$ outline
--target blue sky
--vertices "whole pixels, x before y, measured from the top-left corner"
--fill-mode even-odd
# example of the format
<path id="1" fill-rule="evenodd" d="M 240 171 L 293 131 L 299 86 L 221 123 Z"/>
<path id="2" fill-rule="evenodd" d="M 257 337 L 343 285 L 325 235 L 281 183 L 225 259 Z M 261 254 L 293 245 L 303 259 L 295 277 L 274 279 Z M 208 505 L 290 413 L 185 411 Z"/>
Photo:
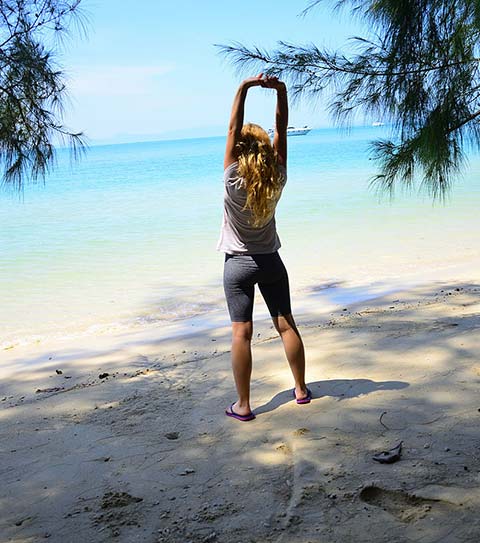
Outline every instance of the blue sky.
<path id="1" fill-rule="evenodd" d="M 69 42 L 59 58 L 68 74 L 71 103 L 65 117 L 66 125 L 75 130 L 83 130 L 92 142 L 115 142 L 182 137 L 196 137 L 223 134 L 227 122 L 232 99 L 240 78 L 219 54 L 214 44 L 238 41 L 248 45 L 271 47 L 280 39 L 296 43 L 314 43 L 348 50 L 347 37 L 361 32 L 347 13 L 340 15 L 331 13 L 334 0 L 326 0 L 306 17 L 298 16 L 309 1 L 267 0 L 245 0 L 241 2 L 177 0 L 173 1 L 155 0 L 83 0 L 82 5 L 89 18 L 88 36 L 84 40 L 77 36 Z M 247 102 L 246 119 L 268 127 L 272 125 L 274 102 L 272 92 L 254 88 Z M 321 101 L 316 106 L 306 103 L 291 108 L 291 124 L 318 126 L 332 125 Z"/>

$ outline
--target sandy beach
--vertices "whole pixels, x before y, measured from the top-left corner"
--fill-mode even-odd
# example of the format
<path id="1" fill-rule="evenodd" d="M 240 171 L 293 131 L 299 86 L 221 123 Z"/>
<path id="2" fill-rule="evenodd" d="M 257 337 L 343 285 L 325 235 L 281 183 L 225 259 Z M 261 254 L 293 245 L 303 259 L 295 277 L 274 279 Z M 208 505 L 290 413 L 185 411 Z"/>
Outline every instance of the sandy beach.
<path id="1" fill-rule="evenodd" d="M 480 540 L 479 384 L 480 380 L 480 282 L 433 282 L 345 307 L 323 316 L 303 314 L 297 318 L 307 348 L 308 382 L 315 398 L 310 405 L 298 406 L 291 399 L 291 379 L 280 344 L 267 320 L 259 322 L 255 330 L 252 399 L 257 419 L 245 424 L 223 416 L 224 408 L 235 398 L 230 368 L 228 326 L 159 341 L 151 331 L 11 348 L 2 352 L 0 400 L 1 479 L 0 518 L 0 543 L 66 542 L 276 542 L 280 543 L 335 542 L 472 542 Z M 379 464 L 371 456 L 403 441 L 401 460 L 391 464 Z"/>
<path id="2" fill-rule="evenodd" d="M 480 543 L 480 2 L 319 1 L 143 3 L 77 0 L 17 0 L 0 4 L 0 543 Z M 253 368 L 250 402 L 255 418 L 247 413 L 252 284 L 258 284 L 253 313 Z M 295 382 L 268 312 L 286 317 L 277 321 L 295 374 Z M 234 350 L 239 399 L 231 370 L 231 316 L 236 321 Z M 302 345 L 291 331 L 290 306 L 307 353 L 305 382 Z M 295 399 L 306 383 L 309 390 L 303 404 Z"/>

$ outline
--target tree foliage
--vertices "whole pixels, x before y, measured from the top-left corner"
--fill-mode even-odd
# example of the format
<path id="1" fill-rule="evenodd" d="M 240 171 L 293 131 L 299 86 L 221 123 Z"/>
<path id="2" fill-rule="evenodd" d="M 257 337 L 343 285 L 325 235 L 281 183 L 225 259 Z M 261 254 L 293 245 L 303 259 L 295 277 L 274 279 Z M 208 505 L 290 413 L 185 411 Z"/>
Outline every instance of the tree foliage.
<path id="1" fill-rule="evenodd" d="M 451 185 L 452 177 L 462 168 L 466 148 L 472 144 L 478 147 L 480 140 L 480 75 L 479 70 L 480 0 L 339 0 L 335 8 L 349 8 L 352 14 L 363 20 L 371 31 L 367 37 L 354 37 L 350 54 L 323 49 L 313 44 L 302 45 L 280 42 L 275 50 L 267 51 L 257 47 L 250 48 L 238 43 L 220 46 L 222 51 L 241 69 L 257 69 L 290 81 L 294 96 L 316 97 L 328 88 L 333 91 L 329 106 L 334 118 L 341 122 L 349 122 L 361 112 L 372 120 L 384 122 L 392 126 L 392 139 L 376 141 L 371 145 L 380 170 L 374 179 L 380 188 L 392 193 L 398 182 L 411 187 L 417 174 L 423 179 L 422 185 L 435 197 L 443 197 Z M 325 0 L 318 0 L 311 3 L 303 13 L 307 14 Z"/>
<path id="2" fill-rule="evenodd" d="M 81 0 L 0 0 L 0 156 L 4 182 L 20 190 L 25 179 L 44 176 L 53 162 L 56 142 L 64 142 L 70 145 L 75 155 L 84 148 L 82 134 L 69 131 L 62 123 L 63 108 L 67 98 L 64 74 L 56 64 L 54 53 L 62 39 L 67 36 L 74 23 L 80 31 L 84 29 L 84 19 L 79 7 Z"/>

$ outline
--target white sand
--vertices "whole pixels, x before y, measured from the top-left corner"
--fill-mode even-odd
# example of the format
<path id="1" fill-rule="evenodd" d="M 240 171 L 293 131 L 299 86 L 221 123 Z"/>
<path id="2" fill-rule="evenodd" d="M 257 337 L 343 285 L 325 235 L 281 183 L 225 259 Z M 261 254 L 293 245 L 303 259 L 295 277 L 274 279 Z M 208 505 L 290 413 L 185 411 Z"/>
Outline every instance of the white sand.
<path id="1" fill-rule="evenodd" d="M 255 333 L 252 397 L 257 419 L 245 424 L 223 416 L 223 409 L 235 399 L 229 361 L 229 329 L 220 327 L 194 335 L 156 341 L 154 330 L 130 335 L 95 337 L 10 349 L 2 353 L 0 397 L 1 492 L 0 497 L 0 542 L 140 542 L 361 542 L 471 542 L 480 541 L 480 429 L 480 341 L 480 283 L 462 281 L 452 284 L 431 284 L 358 304 L 323 317 L 309 313 L 297 316 L 308 354 L 308 381 L 315 398 L 310 405 L 298 406 L 291 400 L 291 378 L 279 343 L 267 321 L 260 322 Z M 405 444 L 401 461 L 384 466 L 373 461 L 372 455 L 401 441 Z"/>

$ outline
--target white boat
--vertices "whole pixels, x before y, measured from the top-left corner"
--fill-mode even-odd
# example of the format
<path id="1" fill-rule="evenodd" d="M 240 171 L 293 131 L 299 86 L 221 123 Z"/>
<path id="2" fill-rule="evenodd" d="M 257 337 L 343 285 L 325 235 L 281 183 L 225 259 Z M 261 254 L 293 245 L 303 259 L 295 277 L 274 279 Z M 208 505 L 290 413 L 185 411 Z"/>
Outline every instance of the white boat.
<path id="1" fill-rule="evenodd" d="M 307 126 L 301 127 L 303 128 L 289 127 L 287 129 L 287 136 L 291 136 L 306 135 L 312 129 Z"/>
<path id="2" fill-rule="evenodd" d="M 294 136 L 305 135 L 312 130 L 311 129 L 311 128 L 307 126 L 301 127 L 291 127 L 291 126 L 287 128 L 287 136 Z M 269 128 L 268 131 L 269 136 L 272 137 L 274 134 L 274 128 Z"/>
<path id="3" fill-rule="evenodd" d="M 373 122 L 371 126 L 374 127 L 379 127 L 384 126 L 384 123 L 382 122 Z"/>

